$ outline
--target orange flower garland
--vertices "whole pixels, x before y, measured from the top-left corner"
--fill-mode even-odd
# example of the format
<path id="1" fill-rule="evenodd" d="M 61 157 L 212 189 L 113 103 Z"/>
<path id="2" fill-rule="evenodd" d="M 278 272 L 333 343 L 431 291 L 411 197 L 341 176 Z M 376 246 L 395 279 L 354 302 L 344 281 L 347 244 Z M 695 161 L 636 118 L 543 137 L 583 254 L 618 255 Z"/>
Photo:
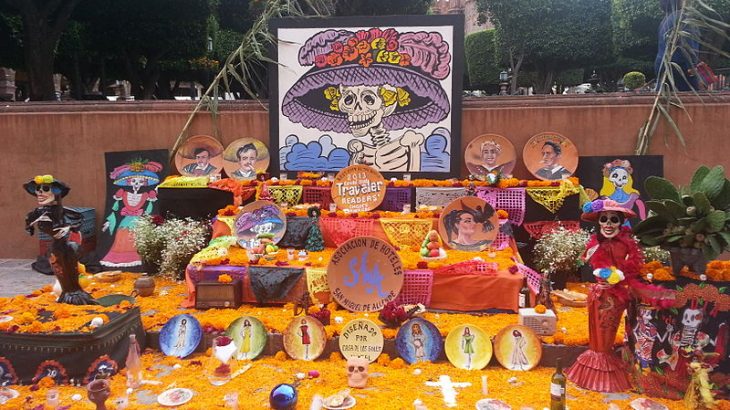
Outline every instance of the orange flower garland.
<path id="1" fill-rule="evenodd" d="M 730 281 L 730 261 L 713 260 L 708 263 L 705 273 L 708 281 L 717 282 L 725 282 Z M 663 265 L 657 261 L 653 261 L 645 264 L 640 272 L 644 279 L 648 279 L 647 275 L 650 273 L 653 275 L 652 280 L 659 281 L 672 281 L 676 279 L 673 274 L 671 268 Z M 680 272 L 680 275 L 697 280 L 701 280 L 699 274 L 692 272 L 685 266 Z"/>
<path id="2" fill-rule="evenodd" d="M 220 275 L 217 280 L 220 283 L 231 283 L 233 280 L 231 276 L 227 274 L 222 274 L 224 275 Z"/>

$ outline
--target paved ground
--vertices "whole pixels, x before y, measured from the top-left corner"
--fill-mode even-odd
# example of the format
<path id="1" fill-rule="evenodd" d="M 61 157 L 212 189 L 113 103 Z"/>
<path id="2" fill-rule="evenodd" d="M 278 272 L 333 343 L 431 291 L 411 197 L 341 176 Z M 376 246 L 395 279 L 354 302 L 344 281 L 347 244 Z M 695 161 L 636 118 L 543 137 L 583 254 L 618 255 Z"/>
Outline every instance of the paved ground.
<path id="1" fill-rule="evenodd" d="M 33 270 L 30 265 L 33 261 L 29 259 L 0 259 L 0 297 L 6 297 L 29 294 L 34 290 L 47 284 L 51 284 L 55 281 L 55 277 L 41 274 Z"/>

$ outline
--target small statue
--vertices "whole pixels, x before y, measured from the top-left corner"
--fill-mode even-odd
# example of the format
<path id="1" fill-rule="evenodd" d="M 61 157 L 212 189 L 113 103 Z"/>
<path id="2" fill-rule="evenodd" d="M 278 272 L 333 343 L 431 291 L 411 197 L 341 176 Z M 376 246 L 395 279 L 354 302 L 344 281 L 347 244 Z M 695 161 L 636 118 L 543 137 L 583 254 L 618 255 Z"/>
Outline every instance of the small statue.
<path id="1" fill-rule="evenodd" d="M 27 232 L 32 236 L 37 229 L 52 238 L 49 260 L 53 271 L 61 286 L 62 292 L 56 302 L 78 305 L 98 304 L 87 292 L 83 291 L 79 283 L 78 258 L 77 251 L 78 243 L 73 241 L 72 237 L 79 237 L 79 229 L 82 219 L 81 214 L 70 209 L 64 208 L 62 204 L 62 198 L 66 196 L 70 190 L 69 186 L 49 175 L 37 176 L 23 185 L 26 191 L 37 198 L 39 206 L 27 214 L 25 223 Z"/>

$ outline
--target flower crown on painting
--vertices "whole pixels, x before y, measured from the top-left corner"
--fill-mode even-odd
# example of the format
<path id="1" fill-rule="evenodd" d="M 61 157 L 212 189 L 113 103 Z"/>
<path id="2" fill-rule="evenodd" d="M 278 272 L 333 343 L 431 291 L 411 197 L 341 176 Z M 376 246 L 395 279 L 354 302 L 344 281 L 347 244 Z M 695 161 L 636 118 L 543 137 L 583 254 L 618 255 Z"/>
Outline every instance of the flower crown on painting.
<path id="1" fill-rule="evenodd" d="M 158 162 L 139 159 L 135 159 L 123 165 L 116 167 L 110 174 L 110 178 L 114 180 L 114 184 L 120 186 L 129 186 L 132 178 L 140 178 L 144 179 L 147 185 L 154 185 L 158 183 L 160 179 L 158 174 L 164 167 Z"/>
<path id="2" fill-rule="evenodd" d="M 613 161 L 604 164 L 602 173 L 603 172 L 604 177 L 608 177 L 613 169 L 618 168 L 622 168 L 626 170 L 629 174 L 633 174 L 633 169 L 631 165 L 630 161 L 617 159 Z"/>

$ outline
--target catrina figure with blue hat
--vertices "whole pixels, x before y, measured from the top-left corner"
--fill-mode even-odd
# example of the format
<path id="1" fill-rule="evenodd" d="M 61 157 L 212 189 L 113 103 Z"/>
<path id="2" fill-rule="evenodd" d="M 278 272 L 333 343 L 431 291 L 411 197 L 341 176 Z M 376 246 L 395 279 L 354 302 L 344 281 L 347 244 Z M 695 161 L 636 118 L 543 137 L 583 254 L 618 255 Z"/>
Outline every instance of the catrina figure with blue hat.
<path id="1" fill-rule="evenodd" d="M 36 229 L 52 238 L 49 261 L 62 290 L 57 302 L 78 305 L 98 304 L 87 292 L 83 291 L 79 283 L 78 258 L 77 251 L 80 241 L 79 229 L 83 217 L 77 212 L 63 207 L 62 200 L 69 192 L 70 188 L 64 183 L 56 179 L 51 175 L 38 175 L 23 185 L 25 191 L 36 197 L 39 206 L 27 214 L 25 223 L 27 232 L 32 236 Z"/>

